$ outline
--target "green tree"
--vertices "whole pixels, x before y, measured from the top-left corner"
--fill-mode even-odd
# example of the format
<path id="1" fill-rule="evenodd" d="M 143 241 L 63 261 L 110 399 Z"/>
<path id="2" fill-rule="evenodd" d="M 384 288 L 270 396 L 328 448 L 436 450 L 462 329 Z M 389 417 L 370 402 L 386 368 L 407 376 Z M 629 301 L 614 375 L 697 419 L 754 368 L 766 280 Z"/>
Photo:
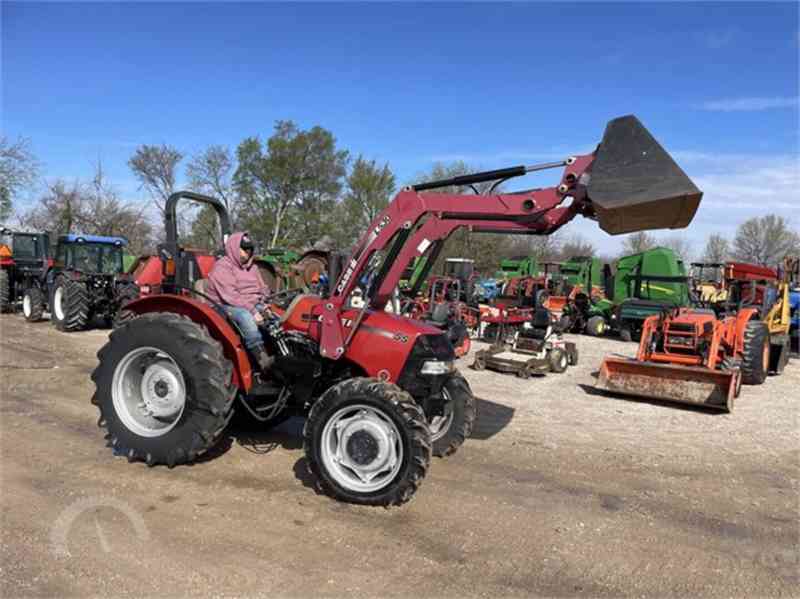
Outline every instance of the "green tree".
<path id="1" fill-rule="evenodd" d="M 242 220 L 248 230 L 266 240 L 271 248 L 285 242 L 299 246 L 307 246 L 335 229 L 335 207 L 346 171 L 348 151 L 336 149 L 336 141 L 332 133 L 319 126 L 303 131 L 290 121 L 277 121 L 273 134 L 264 146 L 257 137 L 246 138 L 237 149 L 238 167 L 234 176 L 234 187 L 243 198 Z"/>
<path id="2" fill-rule="evenodd" d="M 396 188 L 396 180 L 388 164 L 379 167 L 374 160 L 368 162 L 360 155 L 353 164 L 350 173 L 346 179 L 346 191 L 339 208 L 340 214 L 339 225 L 333 233 L 339 247 L 344 248 L 352 246 L 367 229 L 376 216 L 388 205 L 392 198 Z"/>
<path id="3" fill-rule="evenodd" d="M 781 216 L 771 214 L 761 217 L 757 217 L 747 220 L 739 226 L 733 241 L 733 254 L 737 260 L 773 267 L 779 264 L 786 255 L 792 255 L 800 253 L 800 235 L 789 227 L 788 222 Z"/>
<path id="4" fill-rule="evenodd" d="M 13 209 L 13 203 L 20 191 L 33 185 L 38 175 L 39 165 L 30 148 L 30 140 L 20 138 L 15 142 L 11 142 L 6 136 L 0 136 L 0 221 L 5 220 L 11 213 Z"/>

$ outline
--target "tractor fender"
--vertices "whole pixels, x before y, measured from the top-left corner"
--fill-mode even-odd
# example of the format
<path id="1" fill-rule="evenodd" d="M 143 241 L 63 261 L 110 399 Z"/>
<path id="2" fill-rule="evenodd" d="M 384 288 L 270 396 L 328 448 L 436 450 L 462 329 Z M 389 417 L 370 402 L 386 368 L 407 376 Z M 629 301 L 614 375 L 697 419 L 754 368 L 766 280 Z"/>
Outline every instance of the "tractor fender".
<path id="1" fill-rule="evenodd" d="M 130 310 L 138 315 L 146 313 L 161 312 L 176 313 L 187 317 L 193 321 L 206 327 L 210 335 L 222 345 L 224 354 L 231 362 L 233 366 L 233 382 L 242 392 L 246 393 L 252 388 L 252 368 L 246 350 L 240 337 L 231 324 L 211 306 L 194 299 L 184 296 L 169 294 L 158 294 L 139 298 L 126 305 L 126 310 Z"/>

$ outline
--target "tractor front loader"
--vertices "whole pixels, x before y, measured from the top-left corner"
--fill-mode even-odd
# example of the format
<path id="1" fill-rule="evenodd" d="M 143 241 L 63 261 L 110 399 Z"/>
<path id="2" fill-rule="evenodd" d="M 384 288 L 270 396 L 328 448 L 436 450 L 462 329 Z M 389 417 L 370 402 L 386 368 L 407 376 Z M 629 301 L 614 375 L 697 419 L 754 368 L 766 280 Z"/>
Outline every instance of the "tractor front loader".
<path id="1" fill-rule="evenodd" d="M 175 193 L 166 204 L 167 241 L 158 250 L 163 265 L 160 292 L 134 301 L 127 308 L 140 315 L 113 332 L 98 354 L 99 363 L 93 374 L 96 390 L 93 399 L 114 452 L 132 459 L 171 466 L 194 461 L 218 441 L 236 405 L 266 422 L 287 409 L 307 416 L 303 435 L 307 466 L 322 490 L 341 500 L 372 506 L 406 503 L 417 490 L 429 469 L 431 456 L 454 454 L 471 432 L 475 418 L 475 401 L 467 382 L 455 369 L 453 348 L 444 330 L 386 311 L 407 265 L 427 252 L 434 252 L 458 228 L 544 235 L 554 232 L 578 215 L 597 220 L 604 231 L 615 235 L 643 229 L 686 227 L 692 219 L 703 195 L 634 116 L 611 120 L 596 151 L 546 165 L 520 166 L 405 187 L 371 224 L 340 271 L 335 260 L 328 267 L 329 284 L 326 294 L 297 294 L 278 319 L 270 318 L 264 342 L 276 358 L 273 367 L 261 372 L 246 350 L 236 328 L 203 292 L 206 273 L 176 239 L 175 204 L 184 197 L 208 203 L 218 212 L 224 238 L 230 231 L 229 217 L 220 201 L 188 192 Z M 473 195 L 425 193 L 429 189 L 504 180 L 538 170 L 562 167 L 563 172 L 557 186 L 520 193 Z M 350 301 L 359 289 L 358 307 Z"/>

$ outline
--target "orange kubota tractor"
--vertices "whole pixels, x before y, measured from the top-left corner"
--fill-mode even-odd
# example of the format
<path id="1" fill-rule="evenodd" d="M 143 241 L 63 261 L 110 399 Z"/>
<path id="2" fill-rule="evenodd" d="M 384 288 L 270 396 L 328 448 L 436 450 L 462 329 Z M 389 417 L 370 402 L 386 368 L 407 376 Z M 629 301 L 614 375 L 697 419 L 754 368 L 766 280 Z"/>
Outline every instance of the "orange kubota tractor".
<path id="1" fill-rule="evenodd" d="M 614 356 L 604 358 L 598 377 L 597 388 L 621 394 L 697 405 L 728 411 L 733 409 L 734 399 L 738 396 L 742 382 L 757 383 L 750 371 L 741 364 L 762 364 L 769 359 L 769 342 L 767 337 L 752 334 L 752 329 L 762 326 L 756 308 L 744 308 L 734 315 L 719 319 L 710 309 L 674 308 L 646 318 L 637 354 L 634 359 Z"/>
<path id="2" fill-rule="evenodd" d="M 781 374 L 789 358 L 789 317 L 788 274 L 795 265 L 793 259 L 786 259 L 782 279 L 774 269 L 742 263 L 727 263 L 724 268 L 728 294 L 724 302 L 710 304 L 714 309 L 678 308 L 646 319 L 636 359 L 607 357 L 601 366 L 597 387 L 614 392 L 706 406 L 731 412 L 742 382 L 753 385 L 763 384 L 769 373 Z"/>

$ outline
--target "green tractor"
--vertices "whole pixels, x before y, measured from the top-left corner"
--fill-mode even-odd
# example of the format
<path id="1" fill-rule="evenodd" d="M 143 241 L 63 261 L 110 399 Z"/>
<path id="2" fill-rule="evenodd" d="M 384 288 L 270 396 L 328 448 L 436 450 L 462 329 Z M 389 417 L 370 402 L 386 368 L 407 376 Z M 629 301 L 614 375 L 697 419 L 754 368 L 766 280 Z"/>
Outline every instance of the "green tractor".
<path id="1" fill-rule="evenodd" d="M 274 291 L 280 291 L 294 287 L 292 274 L 293 270 L 293 265 L 297 263 L 301 256 L 292 250 L 281 248 L 271 248 L 264 251 L 257 257 L 255 262 L 266 284 Z"/>
<path id="2" fill-rule="evenodd" d="M 580 286 L 584 289 L 588 289 L 592 286 L 597 286 L 602 284 L 602 279 L 603 263 L 600 259 L 589 256 L 575 256 L 560 265 L 560 273 L 563 283 L 567 286 L 566 295 L 576 286 Z"/>
<path id="3" fill-rule="evenodd" d="M 512 258 L 501 260 L 500 268 L 495 274 L 496 279 L 505 281 L 511 278 L 527 276 L 537 276 L 540 272 L 540 267 L 536 259 L 532 257 L 520 256 Z"/>
<path id="4" fill-rule="evenodd" d="M 578 294 L 564 309 L 569 329 L 574 332 L 585 332 L 590 335 L 599 336 L 610 330 L 619 334 L 620 338 L 627 341 L 638 337 L 645 319 L 670 307 L 688 306 L 691 302 L 688 275 L 683 261 L 669 248 L 660 247 L 620 258 L 613 273 L 607 266 L 599 278 L 605 292 L 605 298 L 593 298 L 586 294 Z M 589 272 L 594 286 L 594 267 Z"/>

